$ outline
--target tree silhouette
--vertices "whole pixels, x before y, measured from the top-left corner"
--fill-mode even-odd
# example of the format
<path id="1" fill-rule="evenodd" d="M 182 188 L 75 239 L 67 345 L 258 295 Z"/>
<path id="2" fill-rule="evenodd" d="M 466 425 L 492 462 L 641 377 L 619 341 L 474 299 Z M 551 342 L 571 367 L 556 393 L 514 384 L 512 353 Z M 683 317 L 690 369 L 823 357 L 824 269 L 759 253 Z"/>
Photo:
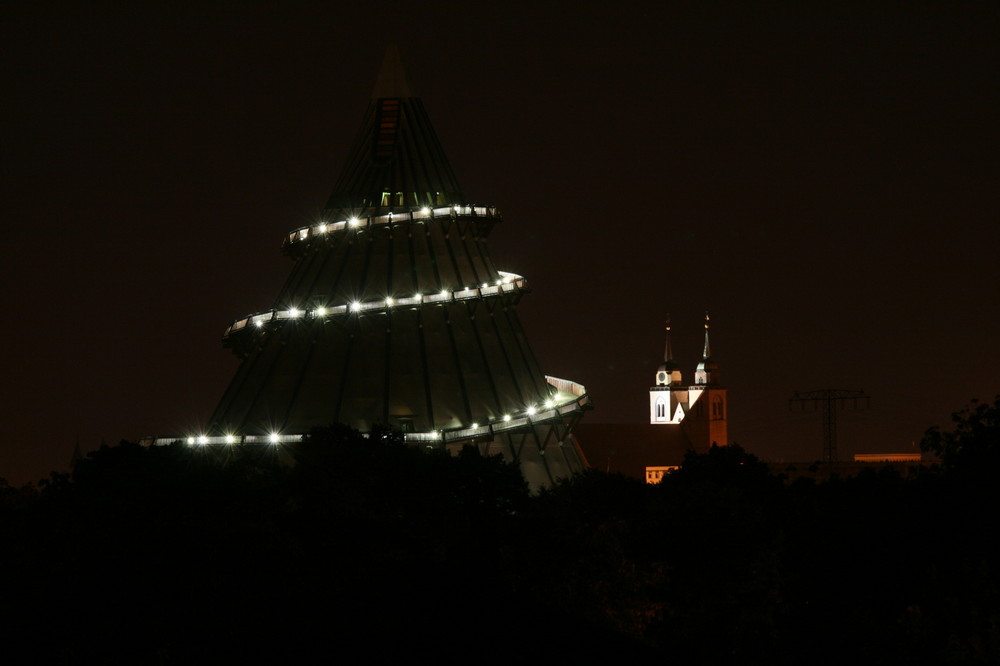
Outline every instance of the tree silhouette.
<path id="1" fill-rule="evenodd" d="M 943 467 L 949 470 L 960 470 L 968 474 L 995 474 L 1000 458 L 1000 396 L 997 396 L 993 404 L 972 400 L 968 407 L 952 414 L 951 419 L 954 426 L 954 430 L 942 432 L 938 427 L 929 428 L 921 442 L 921 450 L 935 454 L 940 459 Z"/>
<path id="2" fill-rule="evenodd" d="M 874 468 L 854 477 L 786 484 L 755 457 L 735 445 L 688 455 L 682 467 L 655 486 L 593 470 L 531 496 L 517 466 L 467 447 L 457 455 L 406 445 L 399 433 L 385 430 L 366 436 L 340 425 L 316 430 L 301 443 L 230 447 L 174 445 L 149 448 L 126 442 L 94 452 L 67 474 L 19 489 L 0 483 L 0 563 L 8 574 L 4 589 L 6 652 L 17 663 L 298 663 L 334 656 L 380 662 L 432 653 L 438 663 L 468 663 L 469 655 L 487 655 L 483 661 L 552 660 L 591 662 L 659 657 L 681 664 L 1000 663 L 1000 558 L 991 526 L 1000 510 L 1000 492 L 994 482 L 998 407 L 976 403 L 956 415 L 954 431 L 928 434 L 928 450 L 940 451 L 944 467 L 909 476 Z"/>

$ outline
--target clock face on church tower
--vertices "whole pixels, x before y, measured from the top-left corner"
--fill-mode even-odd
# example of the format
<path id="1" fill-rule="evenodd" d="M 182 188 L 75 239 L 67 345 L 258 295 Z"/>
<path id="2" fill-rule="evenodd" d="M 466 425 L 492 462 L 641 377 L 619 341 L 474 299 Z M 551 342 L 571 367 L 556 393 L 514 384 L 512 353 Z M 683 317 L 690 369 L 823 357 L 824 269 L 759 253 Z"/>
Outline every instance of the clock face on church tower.
<path id="1" fill-rule="evenodd" d="M 656 379 L 658 384 L 665 384 L 666 382 L 667 377 L 666 372 L 661 371 L 657 373 L 657 375 Z"/>

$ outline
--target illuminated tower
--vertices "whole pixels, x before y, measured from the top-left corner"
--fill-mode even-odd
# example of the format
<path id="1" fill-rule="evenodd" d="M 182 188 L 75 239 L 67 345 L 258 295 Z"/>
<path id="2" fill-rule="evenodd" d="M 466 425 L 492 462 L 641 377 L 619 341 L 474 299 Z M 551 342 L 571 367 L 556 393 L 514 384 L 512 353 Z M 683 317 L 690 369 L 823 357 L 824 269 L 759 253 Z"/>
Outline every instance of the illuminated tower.
<path id="1" fill-rule="evenodd" d="M 655 385 L 649 390 L 650 424 L 680 426 L 695 450 L 705 450 L 713 444 L 727 445 L 727 390 L 721 386 L 718 366 L 711 357 L 709 334 L 710 324 L 709 316 L 706 312 L 704 323 L 705 333 L 703 355 L 695 371 L 695 385 L 683 386 L 681 373 L 673 359 L 670 341 L 671 322 L 667 322 L 664 361 L 656 370 Z"/>
<path id="2" fill-rule="evenodd" d="M 664 362 L 658 367 L 655 377 L 655 386 L 650 388 L 650 423 L 655 424 L 678 424 L 684 419 L 684 409 L 688 401 L 688 392 L 686 387 L 681 386 L 682 376 L 678 366 L 673 359 L 670 338 L 671 325 L 668 317 L 665 329 L 666 335 Z"/>
<path id="3" fill-rule="evenodd" d="M 389 49 L 357 139 L 324 211 L 313 223 L 286 234 L 283 251 L 297 263 L 271 309 L 235 321 L 225 333 L 224 342 L 242 362 L 210 420 L 207 432 L 193 438 L 204 443 L 295 440 L 312 428 L 341 421 L 364 432 L 381 423 L 403 430 L 408 441 L 455 450 L 471 442 L 487 453 L 518 461 L 528 481 L 536 487 L 584 469 L 584 462 L 571 431 L 590 399 L 580 384 L 544 376 L 531 350 L 514 309 L 527 289 L 525 278 L 495 269 L 486 239 L 501 217 L 496 208 L 467 203 L 420 100 L 412 95 L 394 49 Z"/>
<path id="4" fill-rule="evenodd" d="M 688 418 L 685 419 L 684 425 L 692 442 L 697 446 L 726 445 L 728 441 L 727 422 L 727 391 L 721 384 L 718 366 L 712 358 L 709 339 L 710 321 L 707 311 L 704 320 L 704 342 L 703 355 L 695 370 L 695 385 L 690 387 L 688 392 L 689 398 Z"/>

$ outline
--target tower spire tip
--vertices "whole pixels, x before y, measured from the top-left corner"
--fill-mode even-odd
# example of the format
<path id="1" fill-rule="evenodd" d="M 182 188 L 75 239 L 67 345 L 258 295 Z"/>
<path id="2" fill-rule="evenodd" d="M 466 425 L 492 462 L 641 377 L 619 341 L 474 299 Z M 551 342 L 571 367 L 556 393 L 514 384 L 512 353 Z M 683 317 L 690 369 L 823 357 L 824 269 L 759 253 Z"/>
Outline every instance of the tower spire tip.
<path id="1" fill-rule="evenodd" d="M 665 326 L 666 335 L 664 355 L 664 363 L 669 365 L 672 361 L 672 351 L 670 342 L 671 320 L 668 312 L 666 319 Z"/>
<path id="2" fill-rule="evenodd" d="M 372 93 L 372 99 L 397 98 L 408 98 L 414 96 L 405 74 L 397 46 L 393 43 L 387 46 L 379 75 Z"/>
<path id="3" fill-rule="evenodd" d="M 709 359 L 711 356 L 709 336 L 710 324 L 710 318 L 709 313 L 706 309 L 704 321 L 705 335 L 703 355 L 703 359 Z"/>

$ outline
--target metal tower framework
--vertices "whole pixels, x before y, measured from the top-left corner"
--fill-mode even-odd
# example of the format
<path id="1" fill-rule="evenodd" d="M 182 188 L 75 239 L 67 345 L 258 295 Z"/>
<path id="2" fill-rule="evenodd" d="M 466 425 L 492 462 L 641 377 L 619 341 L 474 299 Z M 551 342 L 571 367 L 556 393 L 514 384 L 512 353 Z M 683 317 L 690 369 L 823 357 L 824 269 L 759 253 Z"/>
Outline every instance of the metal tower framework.
<path id="1" fill-rule="evenodd" d="M 822 402 L 824 415 L 823 428 L 824 437 L 823 446 L 823 452 L 826 462 L 831 463 L 838 459 L 836 444 L 837 434 L 836 415 L 838 407 L 844 407 L 850 402 L 853 410 L 859 409 L 860 402 L 865 410 L 870 407 L 870 397 L 861 390 L 835 389 L 822 389 L 812 391 L 796 392 L 789 401 L 789 408 L 795 403 L 799 403 L 804 411 L 806 403 L 811 403 L 816 410 Z"/>

